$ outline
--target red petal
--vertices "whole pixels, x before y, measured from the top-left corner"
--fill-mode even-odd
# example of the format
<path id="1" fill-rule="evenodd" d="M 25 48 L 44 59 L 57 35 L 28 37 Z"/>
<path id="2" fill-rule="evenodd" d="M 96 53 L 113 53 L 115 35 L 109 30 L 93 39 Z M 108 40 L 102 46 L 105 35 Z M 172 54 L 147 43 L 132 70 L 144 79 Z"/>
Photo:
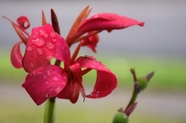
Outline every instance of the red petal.
<path id="1" fill-rule="evenodd" d="M 29 72 L 34 70 L 41 66 L 45 66 L 45 65 L 49 64 L 51 59 L 54 58 L 61 60 L 67 63 L 67 65 L 70 61 L 70 53 L 69 48 L 66 42 L 60 35 L 55 32 L 50 24 L 46 24 L 46 25 L 35 28 L 33 28 L 31 37 L 30 38 L 27 44 L 25 53 L 23 61 L 23 66 L 26 71 Z"/>
<path id="2" fill-rule="evenodd" d="M 46 101 L 47 97 L 53 98 L 54 97 L 58 95 L 65 86 L 66 85 L 68 76 L 67 75 L 65 71 L 61 68 L 57 66 L 49 65 L 48 66 L 44 66 L 39 68 L 34 71 L 30 72 L 27 76 L 25 81 L 22 86 L 23 86 L 34 101 L 37 105 L 39 105 Z"/>
<path id="3" fill-rule="evenodd" d="M 105 66 L 99 62 L 98 61 L 97 62 L 95 58 L 86 56 L 87 57 L 79 57 L 75 62 L 80 64 L 81 67 L 84 67 L 93 69 L 97 70 L 97 78 L 96 83 L 94 87 L 94 89 L 91 94 L 90 94 L 85 97 L 92 98 L 99 98 L 104 97 L 108 95 L 116 88 L 117 84 L 117 79 L 115 75 Z"/>
<path id="4" fill-rule="evenodd" d="M 94 35 L 89 37 L 81 41 L 81 46 L 85 46 L 89 47 L 92 51 L 96 53 L 96 47 L 99 40 L 99 38 L 98 34 L 96 34 Z M 92 32 L 89 32 L 90 35 Z"/>
<path id="5" fill-rule="evenodd" d="M 58 98 L 69 99 L 72 103 L 76 103 L 79 97 L 79 93 L 81 92 L 82 96 L 85 97 L 85 93 L 82 83 L 82 79 L 81 75 L 82 71 L 79 64 L 75 64 L 71 66 L 70 67 L 70 72 L 69 79 L 66 86 L 65 87 L 60 93 L 58 96 Z"/>
<path id="6" fill-rule="evenodd" d="M 66 86 L 65 87 L 60 93 L 57 97 L 60 98 L 64 99 L 68 99 L 72 102 L 70 103 L 76 103 L 79 97 L 79 93 L 80 91 L 79 87 L 77 83 L 79 83 L 75 80 L 77 79 L 73 79 L 73 80 L 68 81 Z"/>
<path id="7" fill-rule="evenodd" d="M 10 57 L 12 65 L 16 68 L 22 68 L 22 55 L 20 49 L 20 44 L 23 42 L 19 42 L 17 43 L 13 46 L 13 47 L 11 51 L 11 53 Z"/>
<path id="8" fill-rule="evenodd" d="M 130 26 L 136 25 L 143 26 L 144 24 L 144 22 L 140 22 L 134 19 L 129 18 L 124 16 L 122 16 L 112 13 L 100 13 L 98 14 L 97 14 L 93 16 L 88 19 L 85 20 L 80 26 L 78 30 L 78 33 L 75 35 L 78 37 L 84 34 L 84 33 L 96 30 L 110 30 L 108 31 L 115 29 L 122 29 L 126 28 Z"/>
<path id="9" fill-rule="evenodd" d="M 17 22 L 21 29 L 24 30 L 30 27 L 30 23 L 27 17 L 25 16 L 20 16 L 17 20 Z"/>

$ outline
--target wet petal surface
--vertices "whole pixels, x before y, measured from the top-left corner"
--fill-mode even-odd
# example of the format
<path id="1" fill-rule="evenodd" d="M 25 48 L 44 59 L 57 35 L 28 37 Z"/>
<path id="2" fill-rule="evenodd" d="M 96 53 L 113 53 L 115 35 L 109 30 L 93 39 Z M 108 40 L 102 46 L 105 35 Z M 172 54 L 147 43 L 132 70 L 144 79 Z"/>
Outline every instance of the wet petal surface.
<path id="1" fill-rule="evenodd" d="M 140 22 L 134 19 L 129 18 L 124 16 L 121 16 L 117 14 L 111 13 L 98 13 L 100 14 L 96 14 L 89 18 L 84 21 L 80 26 L 78 30 L 78 33 L 75 35 L 78 37 L 87 32 L 93 31 L 96 30 L 106 30 L 110 31 L 114 29 L 122 29 L 135 25 L 143 26 L 144 24 L 144 22 Z"/>
<path id="2" fill-rule="evenodd" d="M 95 58 L 88 56 L 84 57 L 80 57 L 74 62 L 79 63 L 82 68 L 88 68 L 95 69 L 97 72 L 97 78 L 93 91 L 88 95 L 86 95 L 86 97 L 91 98 L 99 98 L 104 97 L 108 95 L 116 88 L 117 84 L 117 79 L 115 75 L 105 66 L 95 59 Z"/>
<path id="3" fill-rule="evenodd" d="M 41 27 L 33 28 L 31 37 L 30 38 L 27 44 L 25 53 L 23 61 L 23 66 L 26 71 L 29 72 L 34 70 L 41 66 L 45 66 L 45 65 L 49 64 L 51 59 L 54 58 L 61 60 L 67 63 L 69 63 L 70 59 L 70 53 L 69 48 L 67 44 L 63 38 L 53 30 L 52 26 L 49 24 L 47 24 Z"/>
<path id="4" fill-rule="evenodd" d="M 43 103 L 48 97 L 52 98 L 58 95 L 65 86 L 67 82 L 68 77 L 65 71 L 61 68 L 57 66 L 49 65 L 47 66 L 43 66 L 34 71 L 30 72 L 27 76 L 25 80 L 25 81 L 22 86 L 23 86 L 34 101 L 37 105 L 39 105 Z"/>

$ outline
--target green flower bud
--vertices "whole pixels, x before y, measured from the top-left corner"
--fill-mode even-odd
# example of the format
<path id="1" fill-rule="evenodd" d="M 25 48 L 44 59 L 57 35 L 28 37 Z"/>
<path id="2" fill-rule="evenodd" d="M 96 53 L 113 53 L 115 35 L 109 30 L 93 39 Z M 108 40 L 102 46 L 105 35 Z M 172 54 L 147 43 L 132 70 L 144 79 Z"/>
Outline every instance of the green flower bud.
<path id="1" fill-rule="evenodd" d="M 147 77 L 138 77 L 137 80 L 138 83 L 141 91 L 145 89 L 147 86 L 148 82 L 146 78 Z"/>
<path id="2" fill-rule="evenodd" d="M 154 74 L 154 72 L 151 72 L 151 73 L 144 77 L 138 77 L 137 80 L 138 83 L 141 91 L 145 89 L 147 87 L 148 83 L 153 76 Z"/>
<path id="3" fill-rule="evenodd" d="M 114 117 L 113 121 L 111 122 L 114 123 L 128 123 L 128 117 L 125 113 L 121 112 L 118 112 Z"/>

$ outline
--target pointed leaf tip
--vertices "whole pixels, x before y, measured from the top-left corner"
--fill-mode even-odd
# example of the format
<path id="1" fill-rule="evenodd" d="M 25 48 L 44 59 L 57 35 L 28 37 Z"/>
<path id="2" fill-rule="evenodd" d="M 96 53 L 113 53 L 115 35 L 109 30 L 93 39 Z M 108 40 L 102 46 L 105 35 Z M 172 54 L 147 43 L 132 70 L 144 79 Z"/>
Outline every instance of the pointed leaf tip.
<path id="1" fill-rule="evenodd" d="M 132 112 L 133 112 L 137 105 L 137 102 L 131 105 L 124 111 L 127 116 L 129 117 Z"/>
<path id="2" fill-rule="evenodd" d="M 154 75 L 155 71 L 154 71 L 150 73 L 146 76 L 146 77 L 149 82 L 150 80 Z"/>
<path id="3" fill-rule="evenodd" d="M 48 22 L 46 22 L 46 19 L 43 9 L 42 12 L 42 25 L 44 25 Z"/>

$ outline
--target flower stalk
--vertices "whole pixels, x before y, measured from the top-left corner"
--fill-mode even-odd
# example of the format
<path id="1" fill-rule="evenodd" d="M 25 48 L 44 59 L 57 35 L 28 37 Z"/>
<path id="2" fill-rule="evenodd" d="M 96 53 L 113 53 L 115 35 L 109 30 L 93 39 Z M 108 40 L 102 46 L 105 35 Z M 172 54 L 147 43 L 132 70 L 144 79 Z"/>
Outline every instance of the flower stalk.
<path id="1" fill-rule="evenodd" d="M 137 79 L 135 69 L 131 68 L 133 69 L 130 69 L 131 72 L 133 76 L 134 83 L 134 87 L 132 96 L 126 108 L 126 111 L 130 106 L 131 105 L 135 102 L 139 92 L 139 86 L 137 82 Z"/>
<path id="2" fill-rule="evenodd" d="M 48 98 L 45 105 L 44 118 L 44 123 L 54 123 L 55 121 L 55 99 L 57 98 Z"/>

